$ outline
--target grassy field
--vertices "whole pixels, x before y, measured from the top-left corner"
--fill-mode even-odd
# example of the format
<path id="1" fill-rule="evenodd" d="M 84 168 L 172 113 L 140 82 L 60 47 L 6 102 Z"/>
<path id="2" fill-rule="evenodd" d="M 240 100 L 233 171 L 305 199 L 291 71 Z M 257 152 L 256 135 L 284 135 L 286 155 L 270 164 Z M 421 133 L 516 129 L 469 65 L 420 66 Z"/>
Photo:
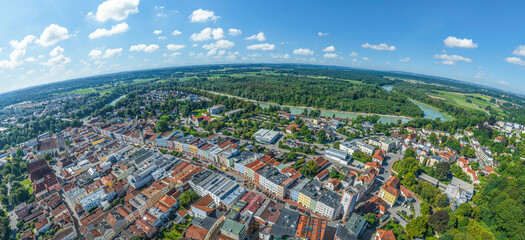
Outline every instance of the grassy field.
<path id="1" fill-rule="evenodd" d="M 183 237 L 183 233 L 189 226 L 191 222 L 191 218 L 188 218 L 185 224 L 174 224 L 171 230 L 169 231 L 166 230 L 163 232 L 161 234 L 163 238 L 161 239 L 166 240 L 179 239 Z"/>
<path id="2" fill-rule="evenodd" d="M 29 179 L 24 179 L 24 180 L 20 182 L 23 185 L 27 188 L 29 189 L 29 193 L 32 194 L 33 192 L 33 190 L 30 182 Z"/>
<path id="3" fill-rule="evenodd" d="M 93 93 L 97 92 L 92 88 L 85 88 L 81 89 L 77 89 L 67 92 L 63 93 L 66 94 L 75 94 L 84 95 Z"/>
<path id="4" fill-rule="evenodd" d="M 198 117 L 202 116 L 203 113 L 207 112 L 207 109 L 201 109 L 193 112 L 196 117 Z"/>
<path id="5" fill-rule="evenodd" d="M 336 79 L 338 80 L 347 81 L 355 85 L 367 85 L 367 83 L 364 83 L 360 81 L 355 80 L 341 79 Z"/>
<path id="6" fill-rule="evenodd" d="M 489 103 L 490 99 L 491 98 L 477 94 L 466 94 L 454 92 L 438 91 L 438 94 L 434 93 L 429 93 L 428 95 L 435 98 L 444 100 L 448 103 L 468 110 L 483 111 L 488 105 L 500 113 L 501 109 Z M 466 97 L 470 96 L 471 102 L 467 102 Z M 479 97 L 485 100 L 476 99 L 472 97 Z"/>

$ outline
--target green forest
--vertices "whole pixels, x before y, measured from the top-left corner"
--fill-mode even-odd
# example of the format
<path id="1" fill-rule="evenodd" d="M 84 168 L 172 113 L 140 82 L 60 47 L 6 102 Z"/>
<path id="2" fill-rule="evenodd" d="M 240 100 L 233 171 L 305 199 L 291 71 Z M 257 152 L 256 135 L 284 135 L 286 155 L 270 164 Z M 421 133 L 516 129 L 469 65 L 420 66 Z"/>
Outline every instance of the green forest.
<path id="1" fill-rule="evenodd" d="M 198 78 L 180 83 L 184 86 L 229 94 L 258 101 L 271 102 L 283 105 L 291 105 L 330 109 L 354 112 L 362 112 L 395 115 L 401 115 L 415 117 L 423 117 L 423 112 L 416 105 L 412 103 L 405 97 L 394 92 L 388 92 L 375 85 L 357 85 L 345 80 L 323 78 L 301 77 L 290 75 L 271 75 L 264 74 L 251 76 L 246 75 L 238 77 L 231 75 L 222 75 L 217 78 Z"/>

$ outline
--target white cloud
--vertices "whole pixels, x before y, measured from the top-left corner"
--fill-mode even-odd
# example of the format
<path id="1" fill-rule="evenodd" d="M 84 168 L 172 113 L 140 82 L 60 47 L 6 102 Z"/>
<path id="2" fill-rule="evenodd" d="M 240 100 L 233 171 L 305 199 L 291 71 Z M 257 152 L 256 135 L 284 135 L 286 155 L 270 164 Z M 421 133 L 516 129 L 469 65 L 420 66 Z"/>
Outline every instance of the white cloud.
<path id="1" fill-rule="evenodd" d="M 525 56 L 525 45 L 521 45 L 517 47 L 513 52 L 514 55 L 523 56 Z"/>
<path id="2" fill-rule="evenodd" d="M 174 52 L 170 54 L 165 54 L 162 56 L 167 57 L 176 57 L 182 54 L 179 52 Z"/>
<path id="3" fill-rule="evenodd" d="M 159 36 L 158 39 L 161 40 L 165 40 L 168 38 L 165 36 Z"/>
<path id="4" fill-rule="evenodd" d="M 38 40 L 36 40 L 37 43 L 45 47 L 54 45 L 60 41 L 68 39 L 70 36 L 67 29 L 58 25 L 54 24 L 51 24 L 43 31 Z"/>
<path id="5" fill-rule="evenodd" d="M 140 0 L 107 0 L 98 6 L 97 11 L 95 17 L 97 21 L 104 22 L 110 19 L 117 21 L 122 21 L 126 19 L 130 14 L 138 13 L 138 7 Z"/>
<path id="6" fill-rule="evenodd" d="M 226 60 L 232 61 L 236 59 L 236 58 L 240 56 L 240 52 L 229 52 L 227 56 L 226 57 L 225 56 Z"/>
<path id="7" fill-rule="evenodd" d="M 367 61 L 371 60 L 367 57 L 363 57 L 362 60 Z"/>
<path id="8" fill-rule="evenodd" d="M 385 43 L 382 43 L 378 45 L 374 45 L 367 43 L 363 44 L 360 46 L 364 48 L 374 49 L 372 50 L 387 51 L 394 51 L 396 50 L 395 46 L 390 46 Z"/>
<path id="9" fill-rule="evenodd" d="M 444 41 L 445 46 L 453 48 L 453 47 L 468 48 L 477 48 L 478 45 L 475 42 L 474 44 L 472 39 L 459 39 L 455 37 L 449 36 Z"/>
<path id="10" fill-rule="evenodd" d="M 450 65 L 454 65 L 459 61 L 463 61 L 469 63 L 473 61 L 469 58 L 457 55 L 450 55 L 444 54 L 438 55 L 437 53 L 434 57 L 434 58 L 439 59 L 441 59 L 441 64 Z"/>
<path id="11" fill-rule="evenodd" d="M 507 57 L 505 60 L 510 63 L 525 66 L 525 60 L 522 59 L 518 57 Z"/>
<path id="12" fill-rule="evenodd" d="M 233 42 L 226 40 L 219 40 L 214 43 L 206 44 L 201 47 L 205 49 L 207 50 L 216 49 L 227 49 L 231 48 L 235 45 Z"/>
<path id="13" fill-rule="evenodd" d="M 181 32 L 177 30 L 174 30 L 171 34 L 171 35 L 176 36 L 181 34 Z"/>
<path id="14" fill-rule="evenodd" d="M 26 51 L 25 49 L 15 49 L 9 56 L 9 60 L 1 60 L 0 63 L 0 69 L 13 69 L 23 64 Z"/>
<path id="15" fill-rule="evenodd" d="M 201 47 L 207 50 L 209 50 L 206 56 L 211 56 L 217 54 L 217 51 L 220 49 L 228 49 L 232 48 L 235 44 L 233 42 L 226 40 L 219 40 L 214 43 L 206 44 Z M 219 51 L 218 55 L 224 55 L 225 53 L 226 52 L 222 50 L 220 51 Z"/>
<path id="16" fill-rule="evenodd" d="M 193 33 L 190 37 L 191 40 L 194 41 L 204 41 L 211 40 L 212 38 L 216 40 L 224 38 L 224 30 L 223 32 L 222 28 L 217 28 L 215 29 L 207 27 L 208 28 L 204 28 L 201 32 L 197 33 Z"/>
<path id="17" fill-rule="evenodd" d="M 270 54 L 271 57 L 275 59 L 279 59 L 283 60 L 290 59 L 290 55 L 288 54 Z"/>
<path id="18" fill-rule="evenodd" d="M 217 29 L 213 29 L 212 33 L 213 37 L 215 40 L 222 39 L 225 37 L 224 34 L 224 32 L 222 28 L 215 28 Z"/>
<path id="19" fill-rule="evenodd" d="M 23 64 L 26 52 L 26 49 L 29 44 L 36 40 L 36 37 L 32 35 L 27 35 L 24 39 L 20 41 L 14 40 L 10 41 L 10 45 L 15 49 L 9 54 L 9 58 L 10 59 L 0 60 L 0 69 L 13 69 Z"/>
<path id="20" fill-rule="evenodd" d="M 89 34 L 89 38 L 92 39 L 94 39 L 102 37 L 110 36 L 114 34 L 123 33 L 128 31 L 129 27 L 127 23 L 123 22 L 123 23 L 118 24 L 111 27 L 111 29 L 99 28 L 95 30 L 95 31 Z"/>
<path id="21" fill-rule="evenodd" d="M 259 33 L 246 38 L 246 40 L 253 40 L 264 41 L 266 40 L 265 36 L 263 32 L 259 32 Z"/>
<path id="22" fill-rule="evenodd" d="M 59 55 L 60 53 L 61 55 L 64 51 L 64 49 L 62 47 L 58 46 L 52 50 L 49 54 L 49 55 L 54 57 Z"/>
<path id="23" fill-rule="evenodd" d="M 123 49 L 122 48 L 118 48 L 116 49 L 108 49 L 106 50 L 104 55 L 103 58 L 110 58 L 118 56 L 122 55 L 121 54 Z"/>
<path id="24" fill-rule="evenodd" d="M 398 61 L 403 62 L 409 62 L 411 60 L 410 57 L 406 57 L 406 58 L 401 59 Z"/>
<path id="25" fill-rule="evenodd" d="M 130 47 L 130 51 L 142 51 L 150 53 L 151 52 L 157 51 L 159 48 L 159 46 L 155 44 L 146 45 L 144 44 L 137 44 L 139 45 L 134 45 Z"/>
<path id="26" fill-rule="evenodd" d="M 253 58 L 258 57 L 260 57 L 262 55 L 258 53 L 256 53 L 252 54 L 248 55 L 248 56 Z"/>
<path id="27" fill-rule="evenodd" d="M 335 47 L 332 45 L 333 46 L 329 46 L 323 49 L 322 51 L 325 52 L 334 52 L 335 51 Z"/>
<path id="28" fill-rule="evenodd" d="M 325 58 L 336 58 L 339 56 L 335 53 L 326 53 L 322 56 Z"/>
<path id="29" fill-rule="evenodd" d="M 229 35 L 234 36 L 235 36 L 239 35 L 243 32 L 239 29 L 230 28 L 228 31 L 229 31 Z"/>
<path id="30" fill-rule="evenodd" d="M 35 40 L 36 40 L 36 37 L 32 35 L 27 35 L 24 39 L 20 41 L 12 40 L 11 39 L 10 44 L 13 48 L 18 49 L 24 49 L 31 43 Z"/>
<path id="31" fill-rule="evenodd" d="M 158 35 L 162 33 L 162 30 L 155 30 L 152 32 L 156 35 Z"/>
<path id="32" fill-rule="evenodd" d="M 37 60 L 33 57 L 29 57 L 24 60 L 27 62 L 34 62 Z"/>
<path id="33" fill-rule="evenodd" d="M 318 32 L 318 36 L 327 36 L 328 34 L 329 33 Z"/>
<path id="34" fill-rule="evenodd" d="M 199 9 L 194 11 L 193 12 L 189 17 L 190 21 L 193 22 L 200 22 L 215 21 L 221 17 L 215 15 L 213 11 Z"/>
<path id="35" fill-rule="evenodd" d="M 315 53 L 311 50 L 309 49 L 305 49 L 299 48 L 301 49 L 295 49 L 293 50 L 293 54 L 298 55 L 307 56 L 311 56 Z"/>
<path id="36" fill-rule="evenodd" d="M 90 57 L 92 59 L 96 59 L 101 58 L 102 54 L 103 54 L 101 50 L 93 49 L 95 50 L 90 51 L 90 54 L 89 52 L 88 57 Z"/>
<path id="37" fill-rule="evenodd" d="M 267 51 L 276 49 L 274 44 L 263 43 L 265 44 L 256 44 L 247 46 L 247 49 L 250 50 L 258 50 Z"/>
<path id="38" fill-rule="evenodd" d="M 169 51 L 176 51 L 181 49 L 185 47 L 185 45 L 167 44 L 169 45 L 166 46 Z"/>
<path id="39" fill-rule="evenodd" d="M 352 57 L 358 57 L 359 55 L 355 52 L 353 52 L 349 55 Z"/>
<path id="40" fill-rule="evenodd" d="M 483 70 L 481 66 L 478 67 L 478 72 L 476 73 L 475 78 L 479 78 L 480 79 L 485 77 L 486 75 L 486 74 Z"/>
<path id="41" fill-rule="evenodd" d="M 58 55 L 58 56 L 51 58 L 48 61 L 41 63 L 42 65 L 50 67 L 53 69 L 57 67 L 62 66 L 72 61 L 71 60 L 71 59 L 62 55 Z"/>
<path id="42" fill-rule="evenodd" d="M 104 58 L 104 59 L 120 56 L 123 50 L 122 48 L 119 48 L 115 49 L 106 49 L 104 53 L 100 50 L 96 49 L 92 50 L 88 55 L 91 59 L 99 59 Z"/>

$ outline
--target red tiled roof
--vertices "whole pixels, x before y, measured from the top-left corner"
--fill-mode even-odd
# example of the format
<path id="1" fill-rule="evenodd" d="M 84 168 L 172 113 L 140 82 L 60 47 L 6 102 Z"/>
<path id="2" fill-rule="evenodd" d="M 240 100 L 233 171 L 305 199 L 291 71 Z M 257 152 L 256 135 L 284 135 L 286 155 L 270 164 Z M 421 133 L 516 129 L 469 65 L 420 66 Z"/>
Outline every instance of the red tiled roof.
<path id="1" fill-rule="evenodd" d="M 378 240 L 396 240 L 395 236 L 392 230 L 387 230 L 379 229 L 377 233 L 376 238 Z"/>

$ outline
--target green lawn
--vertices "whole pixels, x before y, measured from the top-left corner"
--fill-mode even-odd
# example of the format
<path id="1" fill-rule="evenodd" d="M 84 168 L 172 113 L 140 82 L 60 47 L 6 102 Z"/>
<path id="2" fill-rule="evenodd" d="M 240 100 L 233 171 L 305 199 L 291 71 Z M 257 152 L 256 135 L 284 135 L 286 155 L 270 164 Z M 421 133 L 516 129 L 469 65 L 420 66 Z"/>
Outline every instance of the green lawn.
<path id="1" fill-rule="evenodd" d="M 62 93 L 65 94 L 75 94 L 84 95 L 92 93 L 93 93 L 97 92 L 92 88 L 83 88 L 81 89 L 76 89 L 68 92 Z"/>
<path id="2" fill-rule="evenodd" d="M 33 190 L 30 182 L 29 179 L 24 179 L 24 180 L 20 182 L 23 185 L 27 188 L 29 189 L 29 193 L 32 194 L 33 192 Z"/>
<path id="3" fill-rule="evenodd" d="M 434 93 L 430 93 L 427 95 L 439 98 L 444 98 L 447 103 L 463 108 L 467 110 L 484 111 L 485 108 L 490 105 L 494 109 L 500 113 L 501 109 L 489 103 L 490 98 L 477 94 L 465 94 L 453 92 L 442 91 L 438 91 L 438 94 Z M 470 98 L 471 103 L 467 102 L 465 96 L 478 97 L 482 98 L 487 100 L 486 101 L 474 98 Z"/>
<path id="4" fill-rule="evenodd" d="M 193 112 L 196 117 L 198 117 L 202 116 L 203 113 L 207 112 L 207 109 L 201 109 Z"/>
<path id="5" fill-rule="evenodd" d="M 166 230 L 161 233 L 161 239 L 166 240 L 173 240 L 182 238 L 183 236 L 184 231 L 189 227 L 192 218 L 190 217 L 186 222 L 185 224 L 174 224 L 171 230 L 169 231 Z"/>

